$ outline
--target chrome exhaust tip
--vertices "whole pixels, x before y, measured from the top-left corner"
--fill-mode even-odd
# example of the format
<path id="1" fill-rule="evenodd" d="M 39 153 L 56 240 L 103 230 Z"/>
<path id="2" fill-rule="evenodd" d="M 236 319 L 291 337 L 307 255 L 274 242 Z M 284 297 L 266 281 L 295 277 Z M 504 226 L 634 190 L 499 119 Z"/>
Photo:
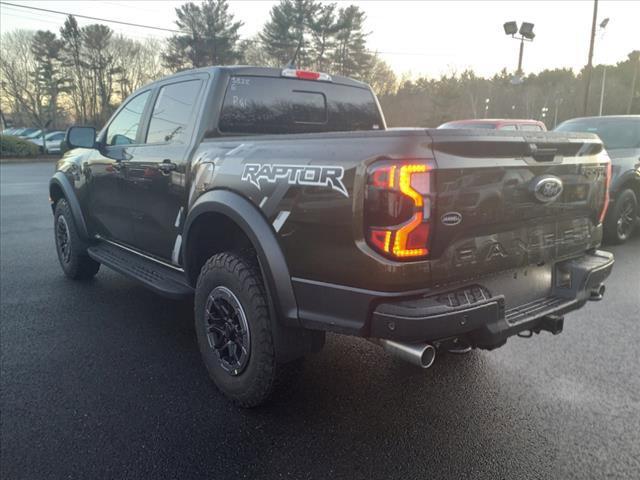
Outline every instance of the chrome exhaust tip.
<path id="1" fill-rule="evenodd" d="M 604 284 L 600 284 L 597 288 L 593 289 L 590 294 L 589 300 L 594 301 L 599 301 L 603 298 L 606 288 Z"/>
<path id="2" fill-rule="evenodd" d="M 436 350 L 431 344 L 423 343 L 413 344 L 397 342 L 392 340 L 380 339 L 375 342 L 382 346 L 385 351 L 397 357 L 421 368 L 426 369 L 432 366 L 435 360 Z"/>

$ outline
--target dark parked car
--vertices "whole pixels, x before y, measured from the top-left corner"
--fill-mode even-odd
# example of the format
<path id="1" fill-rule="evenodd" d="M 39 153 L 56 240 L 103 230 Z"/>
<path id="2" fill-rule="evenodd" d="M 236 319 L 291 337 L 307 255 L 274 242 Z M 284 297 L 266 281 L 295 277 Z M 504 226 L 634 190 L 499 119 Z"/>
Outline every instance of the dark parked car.
<path id="1" fill-rule="evenodd" d="M 194 298 L 196 335 L 206 368 L 218 388 L 239 405 L 256 406 L 268 397 L 277 379 L 295 360 L 321 348 L 327 331 L 369 338 L 393 354 L 423 368 L 431 367 L 437 350 L 495 349 L 513 335 L 563 331 L 564 314 L 603 297 L 605 280 L 613 267 L 613 254 L 599 250 L 606 207 L 609 161 L 596 134 L 539 132 L 529 138 L 521 132 L 431 129 L 388 129 L 373 92 L 366 84 L 344 77 L 292 69 L 241 67 L 213 67 L 180 73 L 145 86 L 128 98 L 98 135 L 92 127 L 71 127 L 64 142 L 71 148 L 58 163 L 49 187 L 57 253 L 65 275 L 79 280 L 92 278 L 103 264 L 138 281 L 157 292 L 175 298 Z"/>
<path id="2" fill-rule="evenodd" d="M 577 118 L 565 121 L 554 130 L 561 132 L 585 132 L 597 134 L 603 141 L 605 148 L 611 159 L 612 171 L 610 190 L 610 203 L 605 222 L 605 238 L 612 243 L 624 243 L 632 234 L 639 221 L 640 211 L 639 205 L 640 199 L 640 115 L 629 115 L 625 116 L 610 116 Z"/>
<path id="3" fill-rule="evenodd" d="M 538 132 L 547 130 L 545 124 L 540 121 L 528 119 L 469 119 L 467 120 L 458 120 L 445 123 L 437 127 L 440 129 L 487 129 L 506 130 L 529 131 Z"/>

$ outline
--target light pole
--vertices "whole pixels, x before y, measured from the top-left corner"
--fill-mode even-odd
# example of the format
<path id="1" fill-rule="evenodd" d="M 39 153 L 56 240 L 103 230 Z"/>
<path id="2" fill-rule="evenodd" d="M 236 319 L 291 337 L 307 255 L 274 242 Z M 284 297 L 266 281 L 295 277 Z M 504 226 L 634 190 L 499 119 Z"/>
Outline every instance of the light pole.
<path id="1" fill-rule="evenodd" d="M 545 121 L 546 115 L 549 109 L 546 106 L 541 108 L 541 114 L 540 118 L 543 123 L 547 123 Z"/>
<path id="2" fill-rule="evenodd" d="M 516 73 L 511 80 L 512 84 L 517 85 L 523 83 L 522 74 L 522 65 L 524 46 L 524 41 L 532 41 L 535 37 L 535 33 L 533 32 L 534 24 L 527 22 L 523 22 L 518 30 L 518 24 L 514 20 L 503 24 L 504 31 L 506 35 L 509 35 L 513 38 L 520 41 L 518 65 Z M 516 36 L 516 32 L 520 34 L 520 37 Z"/>
<path id="3" fill-rule="evenodd" d="M 601 89 L 600 95 L 599 112 L 598 116 L 602 116 L 603 108 L 603 104 L 605 88 L 606 76 L 606 65 L 607 64 L 603 63 L 603 71 Z M 600 36 L 601 44 L 604 36 L 605 29 L 609 22 L 609 18 L 607 17 L 600 23 L 599 27 L 601 32 Z"/>
<path id="4" fill-rule="evenodd" d="M 487 118 L 489 108 L 490 100 L 489 98 L 486 98 L 485 101 L 484 118 Z"/>

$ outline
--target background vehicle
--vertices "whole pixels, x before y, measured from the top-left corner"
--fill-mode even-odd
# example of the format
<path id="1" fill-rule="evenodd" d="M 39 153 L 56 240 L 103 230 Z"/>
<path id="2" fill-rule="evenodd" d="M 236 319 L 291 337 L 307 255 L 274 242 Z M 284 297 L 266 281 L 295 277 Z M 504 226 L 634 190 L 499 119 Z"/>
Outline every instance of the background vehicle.
<path id="1" fill-rule="evenodd" d="M 40 129 L 28 127 L 30 128 L 24 128 L 22 129 L 18 132 L 14 132 L 14 134 L 12 134 L 21 138 L 25 138 L 30 135 L 34 133 L 39 132 L 39 130 Z"/>
<path id="2" fill-rule="evenodd" d="M 624 243 L 632 234 L 639 220 L 640 212 L 639 204 L 640 200 L 640 115 L 628 115 L 626 116 L 610 116 L 575 118 L 562 123 L 555 130 L 561 132 L 587 132 L 597 134 L 602 140 L 611 159 L 612 169 L 612 175 L 610 189 L 610 204 L 605 223 L 605 235 L 607 240 L 613 243 Z"/>
<path id="3" fill-rule="evenodd" d="M 277 377 L 297 359 L 322 347 L 326 330 L 369 338 L 397 356 L 426 369 L 433 363 L 436 350 L 459 345 L 489 349 L 503 345 L 510 336 L 525 332 L 561 332 L 565 314 L 603 296 L 604 282 L 613 267 L 613 255 L 597 250 L 602 234 L 601 222 L 606 208 L 609 161 L 596 134 L 538 133 L 530 137 L 523 132 L 412 128 L 389 130 L 370 87 L 352 79 L 303 70 L 245 67 L 215 67 L 182 72 L 141 88 L 125 101 L 97 137 L 92 127 L 70 127 L 65 140 L 69 147 L 50 183 L 56 247 L 62 270 L 73 279 L 91 279 L 103 264 L 135 279 L 159 293 L 176 298 L 195 296 L 195 330 L 205 365 L 218 388 L 239 405 L 254 406 L 268 398 Z"/>
<path id="4" fill-rule="evenodd" d="M 11 130 L 11 133 L 7 133 L 10 135 L 15 136 L 19 136 L 23 133 L 22 132 L 26 130 L 26 127 L 18 127 Z"/>
<path id="5" fill-rule="evenodd" d="M 32 140 L 37 139 L 42 137 L 43 133 L 43 131 L 39 129 L 36 130 L 28 134 L 22 136 L 22 138 L 26 139 L 27 140 Z"/>
<path id="6" fill-rule="evenodd" d="M 55 132 L 50 132 L 45 135 L 46 145 L 46 149 L 45 153 L 59 153 L 61 150 L 61 143 L 64 139 L 65 135 L 65 132 L 59 131 L 53 131 Z M 38 138 L 26 138 L 33 143 L 37 145 L 44 151 L 44 143 L 41 134 Z"/>
<path id="7" fill-rule="evenodd" d="M 469 119 L 467 120 L 458 120 L 445 123 L 439 126 L 438 129 L 486 129 L 507 130 L 530 131 L 547 131 L 546 127 L 544 123 L 540 121 L 524 119 Z"/>

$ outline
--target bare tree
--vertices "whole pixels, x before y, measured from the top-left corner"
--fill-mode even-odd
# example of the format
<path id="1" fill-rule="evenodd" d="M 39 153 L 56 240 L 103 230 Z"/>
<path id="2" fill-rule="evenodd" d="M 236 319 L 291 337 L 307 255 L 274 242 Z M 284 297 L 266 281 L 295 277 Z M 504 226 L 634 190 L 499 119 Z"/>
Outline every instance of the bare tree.
<path id="1" fill-rule="evenodd" d="M 161 49 L 159 41 L 151 39 L 142 42 L 119 35 L 113 38 L 109 46 L 109 52 L 113 59 L 114 72 L 116 76 L 115 81 L 119 88 L 118 92 L 121 100 L 126 99 L 131 93 L 147 83 L 157 79 L 166 72 L 162 65 L 160 53 Z"/>
<path id="2" fill-rule="evenodd" d="M 14 120 L 42 125 L 45 121 L 43 99 L 45 95 L 41 83 L 37 82 L 34 73 L 36 69 L 36 63 L 31 48 L 32 42 L 35 35 L 32 31 L 19 30 L 3 34 L 0 44 L 0 82 L 2 86 L 2 104 L 8 107 L 3 109 L 13 112 Z"/>

